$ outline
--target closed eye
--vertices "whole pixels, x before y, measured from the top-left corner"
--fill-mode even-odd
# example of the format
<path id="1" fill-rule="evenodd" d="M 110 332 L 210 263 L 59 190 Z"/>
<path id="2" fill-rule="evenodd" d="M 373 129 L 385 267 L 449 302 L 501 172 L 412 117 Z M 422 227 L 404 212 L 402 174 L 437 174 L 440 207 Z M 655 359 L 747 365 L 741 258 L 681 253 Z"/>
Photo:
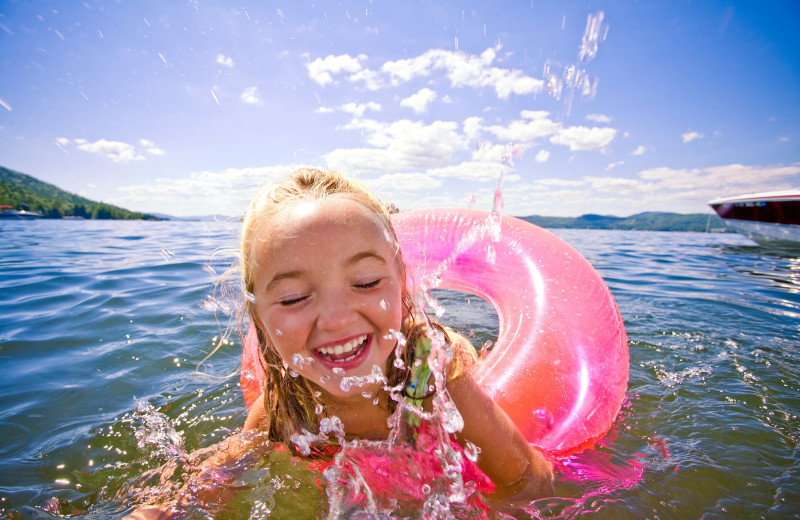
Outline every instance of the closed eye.
<path id="1" fill-rule="evenodd" d="M 306 299 L 308 296 L 298 295 L 297 296 L 293 296 L 282 299 L 278 301 L 278 304 L 285 306 L 290 306 L 300 302 Z"/>
<path id="2" fill-rule="evenodd" d="M 376 280 L 364 283 L 355 284 L 354 286 L 359 289 L 368 289 L 373 288 L 379 285 L 382 280 L 381 278 L 376 279 Z"/>

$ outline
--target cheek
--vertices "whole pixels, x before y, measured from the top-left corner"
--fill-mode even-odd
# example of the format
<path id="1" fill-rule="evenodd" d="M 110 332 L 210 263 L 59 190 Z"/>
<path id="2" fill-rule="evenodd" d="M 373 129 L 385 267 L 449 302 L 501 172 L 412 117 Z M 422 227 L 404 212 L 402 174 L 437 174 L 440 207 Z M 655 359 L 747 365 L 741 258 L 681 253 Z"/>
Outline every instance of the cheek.
<path id="1" fill-rule="evenodd" d="M 387 319 L 391 321 L 394 325 L 391 327 L 396 330 L 400 330 L 400 325 L 407 312 L 403 304 L 401 292 L 399 286 L 395 286 L 386 299 L 384 300 L 386 303 L 384 311 L 387 313 Z"/>
<path id="2" fill-rule="evenodd" d="M 296 317 L 281 312 L 272 308 L 267 310 L 262 310 L 258 312 L 259 318 L 266 334 L 268 344 L 277 350 L 280 356 L 285 359 L 286 350 L 292 348 L 291 342 L 291 338 L 296 338 L 301 336 L 300 331 L 300 326 Z"/>

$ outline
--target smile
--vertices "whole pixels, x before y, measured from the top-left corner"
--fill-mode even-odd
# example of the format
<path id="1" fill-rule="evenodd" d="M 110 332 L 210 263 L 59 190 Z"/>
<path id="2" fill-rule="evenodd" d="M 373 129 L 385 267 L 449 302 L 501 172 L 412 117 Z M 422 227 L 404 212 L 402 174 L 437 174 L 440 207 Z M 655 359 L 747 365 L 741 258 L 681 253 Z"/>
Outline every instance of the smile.
<path id="1" fill-rule="evenodd" d="M 317 350 L 320 356 L 329 361 L 337 363 L 344 363 L 354 359 L 363 352 L 367 345 L 369 336 L 363 335 L 342 344 L 322 347 Z"/>

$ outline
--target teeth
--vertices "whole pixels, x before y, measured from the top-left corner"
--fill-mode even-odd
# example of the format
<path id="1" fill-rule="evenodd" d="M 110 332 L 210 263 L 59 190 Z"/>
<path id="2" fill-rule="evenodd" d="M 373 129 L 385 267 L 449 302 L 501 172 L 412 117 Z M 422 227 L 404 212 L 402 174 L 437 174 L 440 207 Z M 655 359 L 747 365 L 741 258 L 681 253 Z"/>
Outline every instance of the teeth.
<path id="1" fill-rule="evenodd" d="M 367 339 L 367 335 L 362 335 L 362 336 L 343 344 L 332 346 L 323 347 L 319 349 L 319 352 L 324 355 L 337 355 L 337 356 L 351 352 Z M 353 358 L 355 355 L 351 356 L 341 361 L 347 361 Z"/>

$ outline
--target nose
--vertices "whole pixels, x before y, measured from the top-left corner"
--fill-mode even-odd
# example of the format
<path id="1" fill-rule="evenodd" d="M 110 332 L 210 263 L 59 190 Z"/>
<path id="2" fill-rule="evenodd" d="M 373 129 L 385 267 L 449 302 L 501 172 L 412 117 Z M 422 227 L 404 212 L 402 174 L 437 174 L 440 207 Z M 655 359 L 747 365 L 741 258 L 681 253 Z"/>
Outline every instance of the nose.
<path id="1" fill-rule="evenodd" d="M 354 323 L 358 317 L 358 313 L 351 298 L 348 294 L 336 291 L 319 296 L 318 303 L 318 308 L 317 327 L 322 330 L 333 332 L 345 329 Z"/>

